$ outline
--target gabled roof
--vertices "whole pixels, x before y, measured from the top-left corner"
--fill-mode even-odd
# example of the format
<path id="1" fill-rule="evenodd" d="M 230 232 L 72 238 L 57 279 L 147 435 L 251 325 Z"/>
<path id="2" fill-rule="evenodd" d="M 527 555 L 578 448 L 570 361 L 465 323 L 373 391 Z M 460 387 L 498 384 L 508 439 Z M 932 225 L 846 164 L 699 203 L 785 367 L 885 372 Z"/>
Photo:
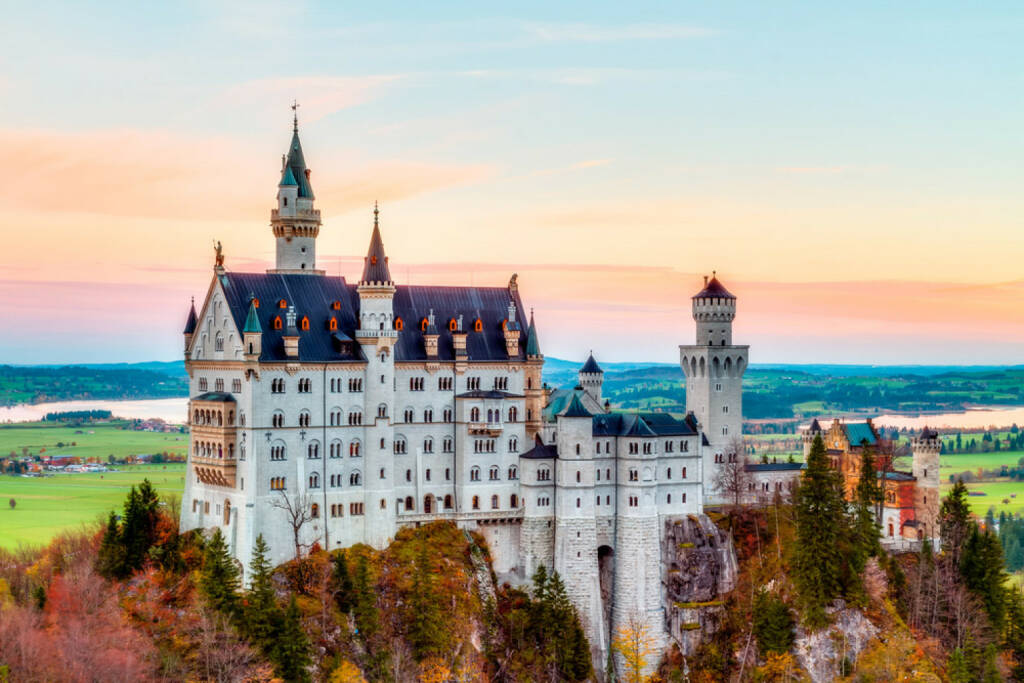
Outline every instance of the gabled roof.
<path id="1" fill-rule="evenodd" d="M 822 431 L 819 421 L 815 417 L 809 427 L 809 433 L 817 433 Z"/>
<path id="2" fill-rule="evenodd" d="M 243 334 L 248 333 L 262 333 L 262 328 L 260 323 L 256 306 L 255 299 L 251 299 L 247 317 L 243 329 Z"/>
<path id="3" fill-rule="evenodd" d="M 369 248 L 364 263 L 364 269 L 360 283 L 392 283 L 391 277 L 388 266 L 388 260 L 385 252 L 379 228 L 379 210 L 375 204 L 374 213 L 374 225 Z"/>
<path id="4" fill-rule="evenodd" d="M 197 326 L 197 315 L 193 299 L 190 310 L 183 333 L 186 334 L 193 334 Z"/>
<path id="5" fill-rule="evenodd" d="M 735 299 L 736 297 L 727 290 L 717 278 L 713 276 L 710 280 L 706 282 L 704 288 L 692 298 L 696 299 L 701 298 L 720 298 Z"/>
<path id="6" fill-rule="evenodd" d="M 456 395 L 456 398 L 498 399 L 521 398 L 525 395 L 496 390 L 475 390 L 461 393 Z"/>
<path id="7" fill-rule="evenodd" d="M 869 423 L 865 422 L 858 422 L 856 423 L 848 423 L 843 425 L 851 447 L 854 446 L 860 446 L 866 441 L 868 446 L 873 446 L 877 445 L 877 436 Z"/>
<path id="8" fill-rule="evenodd" d="M 568 408 L 563 415 L 564 417 L 573 418 L 587 418 L 592 416 L 581 403 L 578 395 L 574 393 Z"/>
<path id="9" fill-rule="evenodd" d="M 531 310 L 530 320 L 527 335 L 526 354 L 530 356 L 537 356 L 541 355 L 536 327 L 534 321 L 533 311 Z"/>
<path id="10" fill-rule="evenodd" d="M 667 413 L 635 413 L 614 412 L 593 416 L 593 423 L 592 434 L 596 436 L 626 436 L 646 438 L 664 436 L 695 436 L 697 432 L 693 423 L 688 419 L 680 420 Z"/>
<path id="11" fill-rule="evenodd" d="M 603 371 L 598 364 L 591 353 L 579 372 L 584 373 L 603 374 Z"/>

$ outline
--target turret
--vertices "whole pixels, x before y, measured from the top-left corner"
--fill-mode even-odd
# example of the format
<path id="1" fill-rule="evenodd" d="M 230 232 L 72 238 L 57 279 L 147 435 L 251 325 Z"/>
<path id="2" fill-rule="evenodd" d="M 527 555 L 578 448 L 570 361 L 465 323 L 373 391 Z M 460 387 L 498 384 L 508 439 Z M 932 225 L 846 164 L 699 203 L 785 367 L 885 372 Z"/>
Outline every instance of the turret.
<path id="1" fill-rule="evenodd" d="M 936 431 L 925 427 L 919 435 L 911 439 L 912 465 L 912 472 L 916 480 L 915 495 L 915 517 L 920 525 L 919 529 L 923 538 L 936 539 L 939 534 L 940 482 L 939 472 L 941 447 L 941 441 Z"/>
<path id="2" fill-rule="evenodd" d="M 693 317 L 697 324 L 697 345 L 727 346 L 732 344 L 732 325 L 736 311 L 736 297 L 724 287 L 714 273 L 710 279 L 705 275 L 703 289 L 692 298 L 692 309 Z"/>
<path id="3" fill-rule="evenodd" d="M 319 210 L 314 208 L 314 196 L 310 182 L 311 171 L 306 167 L 299 137 L 296 117 L 293 122 L 293 133 L 288 154 L 282 159 L 282 168 L 277 197 L 277 207 L 271 212 L 271 225 L 276 241 L 276 267 L 271 272 L 323 274 L 322 270 L 316 270 L 315 246 L 321 223 Z"/>
<path id="4" fill-rule="evenodd" d="M 185 353 L 187 354 L 190 347 L 195 330 L 197 326 L 197 316 L 193 297 L 191 304 L 185 327 L 183 332 L 184 336 L 184 341 Z"/>
<path id="5" fill-rule="evenodd" d="M 539 340 L 535 323 L 533 311 L 531 309 L 530 320 L 527 335 L 526 355 L 529 360 L 539 360 L 543 358 L 539 344 Z"/>
<path id="6" fill-rule="evenodd" d="M 249 309 L 243 330 L 243 339 L 244 351 L 246 360 L 258 360 L 262 352 L 262 328 L 258 318 L 257 303 L 255 298 L 251 296 Z"/>
<path id="7" fill-rule="evenodd" d="M 393 329 L 393 299 L 396 289 L 391 277 L 379 226 L 379 208 L 375 202 L 374 213 L 374 223 L 367 255 L 364 260 L 364 268 L 357 289 L 360 300 L 360 324 L 358 334 L 364 337 L 380 337 L 382 332 L 387 332 L 389 337 Z"/>
<path id="8" fill-rule="evenodd" d="M 590 397 L 598 404 L 602 404 L 603 371 L 594 358 L 591 352 L 586 361 L 579 371 L 578 376 L 579 384 Z"/>

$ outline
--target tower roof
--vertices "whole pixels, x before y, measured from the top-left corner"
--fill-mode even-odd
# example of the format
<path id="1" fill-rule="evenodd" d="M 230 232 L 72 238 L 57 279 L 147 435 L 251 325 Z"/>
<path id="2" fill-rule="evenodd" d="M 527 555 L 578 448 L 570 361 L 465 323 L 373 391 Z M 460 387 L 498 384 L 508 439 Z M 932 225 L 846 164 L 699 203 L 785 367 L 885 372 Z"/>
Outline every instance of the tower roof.
<path id="1" fill-rule="evenodd" d="M 298 197 L 313 199 L 314 195 L 309 180 L 309 173 L 305 163 L 298 132 L 297 120 L 293 128 L 293 133 L 280 185 L 298 184 Z M 290 173 L 292 183 L 287 182 Z"/>
<path id="2" fill-rule="evenodd" d="M 703 289 L 693 297 L 694 299 L 705 298 L 720 298 L 735 299 L 736 297 L 725 288 L 713 272 L 713 274 L 710 280 L 705 276 L 705 284 Z"/>
<path id="3" fill-rule="evenodd" d="M 297 186 L 298 184 L 292 171 L 291 167 L 286 165 L 284 169 L 282 179 L 280 183 L 279 182 L 279 187 L 292 186 Z"/>
<path id="4" fill-rule="evenodd" d="M 579 398 L 578 394 L 574 393 L 567 409 L 563 416 L 571 418 L 580 417 L 592 417 L 592 415 L 582 404 Z"/>
<path id="5" fill-rule="evenodd" d="M 374 225 L 369 248 L 364 264 L 364 268 L 361 282 L 366 283 L 381 282 L 388 283 L 392 282 L 388 266 L 388 260 L 384 248 L 379 228 L 379 210 L 375 202 L 374 215 Z"/>
<path id="6" fill-rule="evenodd" d="M 937 439 L 939 435 L 937 431 L 926 426 L 922 430 L 919 436 L 920 439 L 925 440 L 933 439 Z"/>
<path id="7" fill-rule="evenodd" d="M 603 374 L 603 371 L 594 358 L 592 352 L 591 353 L 579 372 L 584 373 Z"/>
<path id="8" fill-rule="evenodd" d="M 255 303 L 255 298 L 251 298 L 249 309 L 243 330 L 243 334 L 250 333 L 262 334 L 262 328 L 258 318 L 258 312 Z"/>
<path id="9" fill-rule="evenodd" d="M 197 315 L 194 303 L 194 299 L 193 297 L 190 310 L 184 330 L 183 334 L 193 334 L 197 326 Z"/>
<path id="10" fill-rule="evenodd" d="M 526 353 L 529 356 L 540 356 L 541 354 L 537 332 L 534 320 L 533 311 L 531 311 L 530 319 L 527 336 Z"/>

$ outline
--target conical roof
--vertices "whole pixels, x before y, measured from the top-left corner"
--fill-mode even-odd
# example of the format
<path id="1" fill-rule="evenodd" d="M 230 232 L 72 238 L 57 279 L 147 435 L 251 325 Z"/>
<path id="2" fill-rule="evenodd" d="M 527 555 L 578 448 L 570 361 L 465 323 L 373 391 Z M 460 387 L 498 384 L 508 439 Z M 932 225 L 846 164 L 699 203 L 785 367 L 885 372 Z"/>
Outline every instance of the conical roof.
<path id="1" fill-rule="evenodd" d="M 242 333 L 262 333 L 261 325 L 258 318 L 257 309 L 255 303 L 255 299 L 252 299 Z"/>
<path id="2" fill-rule="evenodd" d="M 531 309 L 530 321 L 527 335 L 526 354 L 529 356 L 541 356 L 541 351 L 539 345 L 539 341 L 532 310 Z"/>
<path id="3" fill-rule="evenodd" d="M 379 211 L 375 204 L 374 215 L 374 225 L 369 248 L 364 264 L 364 269 L 361 282 L 366 283 L 373 283 L 377 282 L 388 283 L 392 282 L 388 266 L 388 261 L 385 252 L 379 228 Z"/>
<path id="4" fill-rule="evenodd" d="M 582 404 L 578 394 L 574 393 L 571 401 L 566 411 L 562 416 L 571 418 L 578 417 L 593 417 Z"/>
<path id="5" fill-rule="evenodd" d="M 714 274 L 710 280 L 706 280 L 704 288 L 697 294 L 693 297 L 694 299 L 705 298 L 720 298 L 735 299 L 736 297 L 726 289 Z"/>
<path id="6" fill-rule="evenodd" d="M 183 334 L 193 334 L 197 326 L 197 315 L 193 299 Z"/>
<path id="7" fill-rule="evenodd" d="M 313 199 L 314 195 L 310 184 L 296 125 L 294 130 L 285 165 L 285 171 L 282 175 L 282 185 L 286 185 L 287 174 L 291 172 L 293 183 L 298 185 L 298 197 Z"/>
<path id="8" fill-rule="evenodd" d="M 283 172 L 281 182 L 279 183 L 279 187 L 292 186 L 297 186 L 298 184 L 292 171 L 291 167 L 286 165 Z"/>
<path id="9" fill-rule="evenodd" d="M 592 352 L 579 372 L 584 373 L 603 374 L 603 371 L 594 358 Z"/>

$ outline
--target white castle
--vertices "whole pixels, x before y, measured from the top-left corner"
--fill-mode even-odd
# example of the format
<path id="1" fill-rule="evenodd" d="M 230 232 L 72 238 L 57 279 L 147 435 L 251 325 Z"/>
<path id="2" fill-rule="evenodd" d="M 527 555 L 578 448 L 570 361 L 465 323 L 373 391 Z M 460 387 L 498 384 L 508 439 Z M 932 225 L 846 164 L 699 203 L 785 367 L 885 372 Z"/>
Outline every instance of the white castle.
<path id="1" fill-rule="evenodd" d="M 239 273 L 225 269 L 219 247 L 214 274 L 199 314 L 193 305 L 185 330 L 185 361 L 190 380 L 191 447 L 181 514 L 182 529 L 221 527 L 236 560 L 247 568 L 256 536 L 263 534 L 274 562 L 283 562 L 315 543 L 329 550 L 361 543 L 384 548 L 401 527 L 447 519 L 486 538 L 498 578 L 523 584 L 541 564 L 560 573 L 581 616 L 599 662 L 607 655 L 611 634 L 629 618 L 643 617 L 659 646 L 667 643 L 661 547 L 665 523 L 702 513 L 714 469 L 728 457 L 729 441 L 742 433 L 741 383 L 749 349 L 731 344 L 736 300 L 714 277 L 692 301 L 698 343 L 681 348 L 681 363 L 688 382 L 686 418 L 679 420 L 666 413 L 615 412 L 602 398 L 603 373 L 592 355 L 581 368 L 576 390 L 549 390 L 541 383 L 543 358 L 532 314 L 527 325 L 515 275 L 501 287 L 401 286 L 392 281 L 376 208 L 368 253 L 357 285 L 317 269 L 316 240 L 321 224 L 295 124 L 271 219 L 277 267 L 264 273 Z"/>

